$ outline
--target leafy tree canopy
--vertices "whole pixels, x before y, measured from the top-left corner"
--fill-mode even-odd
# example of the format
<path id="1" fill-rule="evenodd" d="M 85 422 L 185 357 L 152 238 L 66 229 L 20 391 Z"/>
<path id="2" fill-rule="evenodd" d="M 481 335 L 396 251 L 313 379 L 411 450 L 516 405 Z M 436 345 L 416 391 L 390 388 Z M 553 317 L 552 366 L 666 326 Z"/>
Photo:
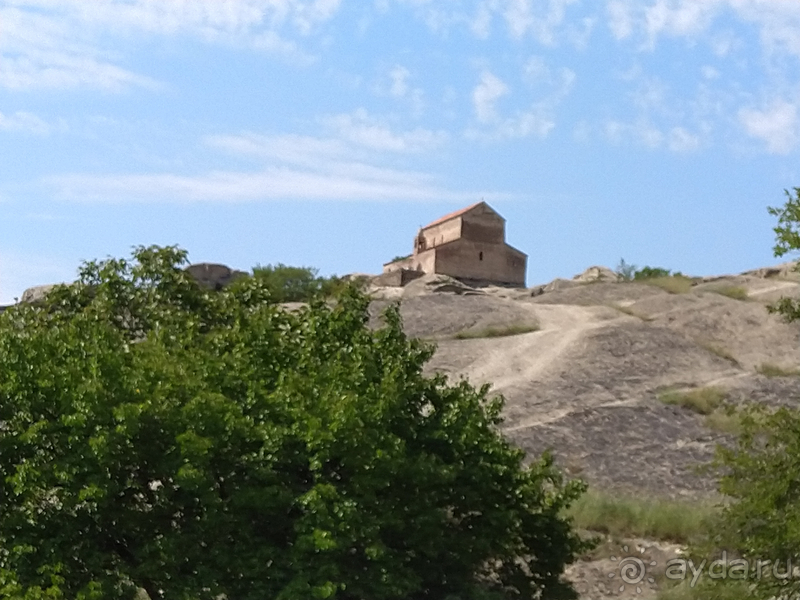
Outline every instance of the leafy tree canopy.
<path id="1" fill-rule="evenodd" d="M 305 302 L 319 296 L 329 296 L 336 293 L 344 284 L 336 277 L 325 278 L 318 275 L 318 270 L 310 267 L 293 267 L 279 263 L 274 265 L 258 266 L 254 268 L 253 274 L 270 293 L 274 302 Z"/>
<path id="2" fill-rule="evenodd" d="M 673 276 L 678 277 L 683 277 L 682 273 L 678 272 L 673 273 L 671 270 L 658 267 L 654 267 L 646 266 L 639 269 L 636 265 L 627 263 L 622 258 L 615 272 L 618 274 L 623 281 L 639 281 L 656 278 Z"/>
<path id="3" fill-rule="evenodd" d="M 755 405 L 748 410 L 743 421 L 743 433 L 733 448 L 719 448 L 716 464 L 722 471 L 721 490 L 731 501 L 725 503 L 719 525 L 709 543 L 718 550 L 724 549 L 747 560 L 751 598 L 791 598 L 800 595 L 800 580 L 791 570 L 800 565 L 800 415 L 796 408 L 783 408 L 775 412 Z M 786 190 L 787 202 L 782 208 L 769 208 L 770 214 L 777 216 L 775 256 L 780 256 L 800 249 L 800 188 L 794 188 L 794 194 Z M 800 320 L 800 309 L 797 300 L 785 299 L 770 307 L 771 311 L 779 314 L 789 321 Z"/>
<path id="4" fill-rule="evenodd" d="M 294 313 L 276 306 L 268 277 L 242 278 L 220 292 L 201 289 L 182 268 L 187 254 L 178 248 L 140 247 L 131 258 L 85 263 L 76 284 L 56 288 L 40 306 L 18 305 L 0 315 L 0 597 L 25 600 L 128 599 L 144 590 L 151 599 L 305 600 L 314 598 L 399 600 L 572 598 L 575 592 L 559 578 L 565 565 L 585 548 L 560 514 L 584 487 L 578 482 L 565 482 L 547 455 L 525 467 L 522 454 L 497 433 L 502 400 L 489 400 L 488 390 L 421 374 L 433 349 L 404 336 L 396 306 L 385 313 L 385 326 L 377 331 L 367 328 L 368 299 L 353 288 L 344 289 L 334 304 L 316 301 Z"/>

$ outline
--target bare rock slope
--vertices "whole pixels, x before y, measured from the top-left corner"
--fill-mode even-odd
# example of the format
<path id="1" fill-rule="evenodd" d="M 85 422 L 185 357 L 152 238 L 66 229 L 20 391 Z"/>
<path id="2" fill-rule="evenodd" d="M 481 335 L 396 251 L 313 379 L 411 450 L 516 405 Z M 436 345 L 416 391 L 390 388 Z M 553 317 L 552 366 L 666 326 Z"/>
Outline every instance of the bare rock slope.
<path id="1" fill-rule="evenodd" d="M 652 283 L 599 281 L 572 286 L 516 290 L 489 288 L 470 291 L 440 279 L 381 296 L 373 304 L 375 318 L 390 301 L 399 299 L 407 333 L 436 341 L 437 351 L 428 368 L 455 378 L 466 377 L 475 384 L 490 383 L 506 400 L 504 434 L 533 456 L 550 447 L 564 466 L 598 488 L 676 497 L 713 496 L 714 480 L 697 474 L 695 466 L 711 459 L 716 445 L 731 436 L 691 409 L 665 403 L 659 398 L 668 390 L 684 391 L 715 386 L 725 392 L 730 403 L 758 402 L 777 405 L 794 402 L 800 395 L 800 378 L 763 376 L 764 367 L 789 371 L 800 366 L 799 324 L 786 324 L 766 310 L 766 303 L 783 296 L 800 296 L 800 281 L 789 271 L 780 267 L 733 276 L 698 279 L 680 293 L 671 293 Z"/>
<path id="2" fill-rule="evenodd" d="M 403 288 L 374 290 L 373 323 L 377 326 L 381 309 L 398 299 L 408 335 L 434 340 L 438 348 L 428 368 L 456 378 L 466 377 L 475 384 L 488 383 L 506 399 L 503 432 L 532 458 L 549 448 L 568 473 L 586 480 L 594 489 L 646 496 L 705 500 L 716 496 L 716 480 L 696 468 L 712 460 L 717 445 L 734 440 L 723 410 L 708 416 L 690 408 L 664 402 L 666 392 L 688 392 L 715 387 L 731 406 L 758 403 L 772 406 L 800 404 L 800 323 L 788 324 L 766 310 L 767 304 L 783 297 L 800 297 L 800 277 L 783 264 L 732 276 L 641 282 L 617 282 L 601 267 L 593 267 L 583 275 L 524 290 L 489 288 L 474 290 L 441 276 L 423 278 Z M 668 558 L 680 557 L 681 546 L 657 540 L 619 540 L 611 535 L 604 545 L 614 547 L 614 555 L 587 557 L 568 567 L 566 575 L 584 600 L 625 599 L 656 600 L 660 584 L 651 577 L 636 585 L 620 585 L 620 566 L 627 555 L 663 570 Z"/>

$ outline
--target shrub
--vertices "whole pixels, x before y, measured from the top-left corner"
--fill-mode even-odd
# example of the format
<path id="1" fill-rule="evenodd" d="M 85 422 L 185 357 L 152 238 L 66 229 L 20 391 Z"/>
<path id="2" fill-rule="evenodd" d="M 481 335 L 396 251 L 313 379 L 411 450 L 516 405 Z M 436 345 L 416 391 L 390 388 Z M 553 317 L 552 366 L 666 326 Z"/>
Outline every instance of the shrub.
<path id="1" fill-rule="evenodd" d="M 730 286 L 725 286 L 710 288 L 709 291 L 734 299 L 743 301 L 748 299 L 749 296 L 746 287 L 729 285 Z"/>
<path id="2" fill-rule="evenodd" d="M 257 266 L 253 269 L 253 276 L 270 292 L 272 300 L 277 303 L 290 302 L 307 302 L 317 297 L 335 295 L 345 284 L 337 277 L 324 278 L 318 276 L 318 270 L 310 267 L 293 267 L 279 263 L 275 265 Z"/>
<path id="3" fill-rule="evenodd" d="M 460 339 L 475 339 L 482 338 L 501 337 L 517 335 L 538 331 L 540 327 L 538 323 L 532 323 L 528 324 L 518 324 L 501 327 L 490 327 L 474 330 L 467 330 L 457 333 L 453 338 Z"/>
<path id="4" fill-rule="evenodd" d="M 681 406 L 705 417 L 705 425 L 709 428 L 722 433 L 737 434 L 742 430 L 741 415 L 734 404 L 726 403 L 727 393 L 719 388 L 710 387 L 697 389 L 682 393 L 674 391 L 664 393 L 659 398 L 663 403 Z"/>
<path id="5" fill-rule="evenodd" d="M 624 281 L 629 281 L 633 280 L 636 270 L 636 265 L 626 263 L 624 259 L 620 259 L 620 262 L 617 267 L 616 272 L 619 277 Z"/>
<path id="6" fill-rule="evenodd" d="M 683 392 L 671 391 L 663 393 L 659 399 L 666 404 L 677 405 L 688 409 L 698 414 L 705 415 L 709 415 L 715 410 L 720 407 L 727 395 L 724 391 L 718 388 L 710 387 Z"/>
<path id="7" fill-rule="evenodd" d="M 748 562 L 767 560 L 783 565 L 783 574 L 787 571 L 786 560 L 795 565 L 800 545 L 800 475 L 800 410 L 783 408 L 771 413 L 759 408 L 754 408 L 742 417 L 742 433 L 734 447 L 718 447 L 716 464 L 720 474 L 719 489 L 728 499 L 714 534 L 706 543 L 706 547 L 725 548 L 735 552 Z M 783 207 L 769 208 L 770 214 L 777 217 L 775 255 L 780 256 L 800 249 L 800 188 L 794 188 L 793 193 L 786 191 L 787 201 Z M 797 597 L 800 592 L 800 580 L 790 571 L 787 577 L 754 577 L 754 568 L 747 582 L 749 597 L 760 599 Z M 788 322 L 800 320 L 800 303 L 795 299 L 785 298 L 770 307 L 771 312 L 777 312 Z"/>
<path id="8" fill-rule="evenodd" d="M 464 380 L 451 387 L 443 376 L 427 377 L 421 372 L 433 348 L 404 336 L 397 305 L 385 312 L 385 326 L 377 332 L 367 328 L 369 299 L 353 288 L 345 288 L 333 304 L 317 300 L 297 312 L 276 307 L 268 279 L 244 278 L 216 293 L 201 289 L 180 266 L 187 261 L 184 250 L 151 247 L 137 249 L 131 261 L 113 259 L 85 264 L 75 285 L 56 288 L 41 306 L 18 305 L 0 314 L 0 597 L 25 600 L 130 599 L 142 588 L 152 600 L 165 598 L 261 600 L 482 598 L 571 598 L 576 594 L 561 578 L 564 566 L 586 548 L 561 515 L 585 486 L 564 480 L 548 454 L 525 466 L 523 454 L 498 433 L 502 400 L 488 398 L 488 385 L 476 390 Z"/>
<path id="9" fill-rule="evenodd" d="M 796 368 L 785 368 L 775 364 L 769 363 L 763 363 L 755 368 L 758 373 L 767 377 L 795 377 L 800 376 L 800 369 Z"/>
<path id="10" fill-rule="evenodd" d="M 684 543 L 701 535 L 716 511 L 712 504 L 705 502 L 692 502 L 589 490 L 571 506 L 567 513 L 573 520 L 576 527 L 610 535 L 617 538 L 643 537 L 665 541 Z"/>
<path id="11" fill-rule="evenodd" d="M 688 293 L 692 287 L 692 279 L 689 278 L 682 275 L 672 275 L 668 276 L 649 278 L 642 280 L 645 283 L 661 288 L 669 293 L 676 294 Z"/>
<path id="12" fill-rule="evenodd" d="M 617 303 L 611 303 L 607 305 L 607 306 L 627 315 L 639 318 L 641 320 L 647 322 L 655 320 L 652 316 L 641 313 L 635 310 L 629 306 L 625 306 Z"/>
<path id="13" fill-rule="evenodd" d="M 699 341 L 698 344 L 705 350 L 721 358 L 729 361 L 738 366 L 739 366 L 739 362 L 731 352 L 726 348 L 716 343 L 709 341 Z"/>
<path id="14" fill-rule="evenodd" d="M 646 266 L 641 269 L 636 271 L 634 275 L 634 280 L 642 280 L 667 277 L 671 276 L 671 271 L 666 269 L 661 268 L 657 268 Z"/>

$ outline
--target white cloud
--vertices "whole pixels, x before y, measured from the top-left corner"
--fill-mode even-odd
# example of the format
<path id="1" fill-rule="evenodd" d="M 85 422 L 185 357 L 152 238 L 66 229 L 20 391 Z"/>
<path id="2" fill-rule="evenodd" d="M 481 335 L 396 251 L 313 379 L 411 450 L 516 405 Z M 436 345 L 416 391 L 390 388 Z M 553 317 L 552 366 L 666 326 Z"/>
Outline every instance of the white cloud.
<path id="1" fill-rule="evenodd" d="M 520 39 L 530 35 L 540 43 L 546 45 L 554 45 L 563 39 L 579 46 L 584 44 L 593 24 L 592 19 L 585 19 L 581 24 L 583 28 L 576 29 L 573 22 L 566 19 L 567 8 L 571 5 L 578 4 L 580 0 L 478 0 L 471 3 L 475 8 L 465 9 L 462 2 L 452 0 L 448 2 L 440 0 L 394 0 L 397 4 L 410 6 L 432 31 L 443 34 L 453 27 L 464 27 L 479 39 L 486 39 L 491 35 L 492 25 L 495 16 L 504 21 L 508 35 L 513 39 Z M 388 10 L 389 0 L 381 0 L 377 5 L 381 9 Z"/>
<path id="2" fill-rule="evenodd" d="M 462 201 L 481 196 L 500 197 L 490 192 L 455 191 L 439 185 L 431 174 L 415 170 L 383 166 L 392 155 L 428 152 L 446 141 L 444 134 L 419 129 L 397 132 L 360 109 L 352 114 L 337 115 L 324 119 L 323 123 L 330 133 L 327 137 L 288 135 L 268 136 L 252 134 L 209 136 L 205 141 L 207 146 L 256 159 L 261 164 L 253 171 L 226 170 L 194 175 L 171 173 L 97 175 L 87 174 L 66 174 L 45 180 L 59 198 L 76 201 L 126 202 L 131 201 L 228 202 L 264 201 L 276 199 L 363 200 L 416 200 L 449 199 Z"/>
<path id="3" fill-rule="evenodd" d="M 0 112 L 0 131 L 25 132 L 44 135 L 50 132 L 50 127 L 47 123 L 37 116 L 31 113 L 22 111 L 19 111 L 7 116 Z"/>
<path id="4" fill-rule="evenodd" d="M 409 88 L 408 83 L 408 79 L 410 75 L 410 71 L 406 68 L 398 65 L 392 69 L 390 73 L 391 82 L 390 94 L 397 97 L 404 97 L 408 92 Z"/>
<path id="5" fill-rule="evenodd" d="M 555 123 L 547 107 L 541 106 L 536 106 L 528 110 L 519 112 L 512 116 L 502 119 L 491 128 L 486 130 L 471 128 L 465 132 L 465 138 L 489 141 L 494 141 L 507 139 L 522 138 L 533 136 L 544 139 L 555 127 Z"/>
<path id="6" fill-rule="evenodd" d="M 486 69 L 482 72 L 480 81 L 473 90 L 473 102 L 478 126 L 468 128 L 464 134 L 468 139 L 499 140 L 534 136 L 544 139 L 555 127 L 554 111 L 557 106 L 570 92 L 576 77 L 574 72 L 566 67 L 554 72 L 541 57 L 534 56 L 527 61 L 522 70 L 522 80 L 528 84 L 528 93 L 534 94 L 539 98 L 526 106 L 502 116 L 496 106 L 497 101 L 510 93 L 510 88 L 501 80 Z"/>
<path id="7" fill-rule="evenodd" d="M 666 132 L 643 117 L 629 123 L 613 120 L 606 122 L 604 128 L 604 132 L 606 139 L 615 144 L 628 144 L 645 147 L 652 150 L 656 150 L 664 148 L 674 153 L 688 153 L 699 149 L 702 143 L 701 135 L 692 132 L 683 127 L 673 127 Z M 587 131 L 576 132 L 576 136 L 580 133 L 586 136 Z"/>
<path id="8" fill-rule="evenodd" d="M 0 37 L 0 85 L 12 89 L 77 87 L 83 86 L 115 91 L 132 85 L 152 86 L 156 83 L 147 76 L 130 71 L 120 65 L 121 57 L 108 49 L 109 36 L 134 36 L 143 34 L 165 36 L 189 35 L 209 43 L 220 43 L 279 53 L 301 60 L 309 59 L 288 36 L 305 36 L 333 17 L 339 6 L 340 0 L 148 0 L 9 0 L 0 10 L 2 33 Z"/>
<path id="9" fill-rule="evenodd" d="M 648 3 L 641 0 L 607 0 L 606 7 L 608 25 L 615 37 L 620 40 L 628 38 L 638 33 L 650 49 L 662 35 L 695 39 L 710 30 L 715 21 L 723 15 L 732 13 L 742 22 L 752 24 L 758 32 L 765 50 L 769 53 L 779 51 L 800 56 L 800 3 L 796 0 L 652 0 Z M 709 41 L 714 52 L 719 56 L 725 56 L 739 43 L 730 30 L 714 31 Z"/>
<path id="10" fill-rule="evenodd" d="M 487 39 L 490 34 L 493 13 L 497 8 L 497 2 L 492 0 L 486 0 L 478 4 L 475 15 L 470 22 L 470 28 L 475 36 L 481 39 Z"/>
<path id="11" fill-rule="evenodd" d="M 397 152 L 425 152 L 440 146 L 446 141 L 447 135 L 441 131 L 435 132 L 430 130 L 419 128 L 399 133 L 394 132 L 382 122 L 370 117 L 365 109 L 360 109 L 351 114 L 342 114 L 327 118 L 323 121 L 330 128 L 334 130 L 339 139 L 371 150 Z"/>
<path id="12" fill-rule="evenodd" d="M 194 176 L 169 174 L 119 175 L 104 176 L 70 175 L 50 178 L 47 182 L 55 188 L 60 198 L 75 201 L 128 202 L 132 201 L 147 202 L 175 201 L 180 202 L 240 202 L 297 199 L 372 201 L 401 200 L 467 200 L 487 192 L 457 192 L 438 186 L 430 175 L 414 171 L 385 169 L 354 163 L 316 171 L 289 167 L 269 167 L 257 172 L 223 171 Z M 488 193 L 492 198 L 500 195 Z"/>
<path id="13" fill-rule="evenodd" d="M 610 0 L 606 6 L 609 20 L 609 26 L 616 39 L 621 40 L 627 38 L 633 33 L 634 27 L 634 17 L 632 9 L 629 3 L 622 0 Z"/>
<path id="14" fill-rule="evenodd" d="M 739 111 L 738 118 L 748 135 L 761 140 L 765 142 L 770 153 L 779 154 L 787 154 L 797 147 L 800 137 L 800 119 L 798 115 L 798 105 L 783 100 L 778 100 L 761 109 L 744 108 Z"/>
<path id="15" fill-rule="evenodd" d="M 677 36 L 693 36 L 706 29 L 719 9 L 719 0 L 688 1 L 684 0 L 657 0 L 654 4 L 646 9 L 643 16 L 647 35 L 651 43 L 662 34 Z"/>
<path id="16" fill-rule="evenodd" d="M 544 9 L 545 3 L 532 0 L 508 0 L 503 15 L 506 20 L 509 31 L 512 37 L 518 39 L 530 33 L 541 43 L 547 45 L 554 45 L 560 29 L 565 20 L 567 6 L 574 4 L 578 0 L 549 0 Z"/>
<path id="17" fill-rule="evenodd" d="M 680 153 L 696 151 L 700 146 L 701 142 L 700 136 L 692 133 L 682 127 L 675 127 L 669 131 L 667 146 L 671 151 Z"/>
<path id="18" fill-rule="evenodd" d="M 472 95 L 474 108 L 476 116 L 479 122 L 484 123 L 489 123 L 498 119 L 495 104 L 500 98 L 509 93 L 509 88 L 503 81 L 486 69 L 481 75 L 480 81 L 474 89 Z"/>
<path id="19" fill-rule="evenodd" d="M 608 121 L 605 125 L 604 130 L 606 138 L 613 143 L 618 144 L 633 142 L 637 145 L 642 145 L 651 149 L 658 149 L 662 144 L 664 139 L 664 135 L 659 129 L 642 118 L 633 123 L 626 123 L 614 120 Z"/>

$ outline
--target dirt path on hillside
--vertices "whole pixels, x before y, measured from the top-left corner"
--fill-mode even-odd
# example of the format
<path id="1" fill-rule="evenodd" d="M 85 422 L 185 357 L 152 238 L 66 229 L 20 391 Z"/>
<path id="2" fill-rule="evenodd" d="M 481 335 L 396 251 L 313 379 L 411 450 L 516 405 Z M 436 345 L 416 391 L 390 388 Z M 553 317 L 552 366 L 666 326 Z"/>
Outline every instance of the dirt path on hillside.
<path id="1" fill-rule="evenodd" d="M 535 332 L 505 337 L 468 340 L 450 340 L 441 342 L 430 366 L 434 370 L 446 373 L 452 378 L 467 377 L 475 386 L 490 382 L 494 392 L 506 395 L 515 395 L 521 390 L 542 379 L 549 371 L 564 368 L 562 357 L 581 345 L 590 332 L 606 326 L 613 320 L 622 317 L 617 311 L 606 307 L 591 307 L 571 305 L 530 305 L 531 317 L 538 319 L 541 329 Z M 549 408 L 544 400 L 524 423 L 516 422 L 513 428 L 522 428 L 558 419 L 569 413 L 572 409 L 561 406 L 557 403 Z"/>

